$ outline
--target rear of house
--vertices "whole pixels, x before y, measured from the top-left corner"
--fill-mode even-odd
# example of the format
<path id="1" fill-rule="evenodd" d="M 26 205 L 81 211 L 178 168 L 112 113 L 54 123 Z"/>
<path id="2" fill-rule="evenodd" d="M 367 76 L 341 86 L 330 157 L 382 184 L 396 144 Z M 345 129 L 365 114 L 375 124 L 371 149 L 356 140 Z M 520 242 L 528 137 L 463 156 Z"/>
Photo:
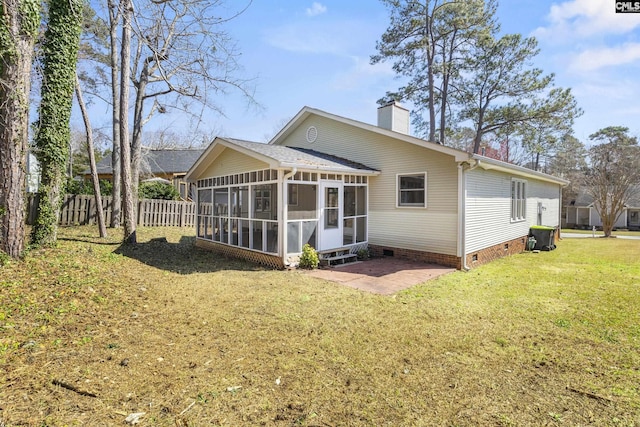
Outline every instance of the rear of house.
<path id="1" fill-rule="evenodd" d="M 347 256 L 367 247 L 375 255 L 395 256 L 440 264 L 461 269 L 479 265 L 494 258 L 522 251 L 531 225 L 542 224 L 555 227 L 559 225 L 560 188 L 565 182 L 554 177 L 425 141 L 408 135 L 408 111 L 393 103 L 379 109 L 378 127 L 306 107 L 267 144 L 217 138 L 194 165 L 186 177 L 198 186 L 198 215 L 197 244 L 229 255 L 240 256 L 276 267 L 295 265 L 305 242 L 329 256 Z"/>

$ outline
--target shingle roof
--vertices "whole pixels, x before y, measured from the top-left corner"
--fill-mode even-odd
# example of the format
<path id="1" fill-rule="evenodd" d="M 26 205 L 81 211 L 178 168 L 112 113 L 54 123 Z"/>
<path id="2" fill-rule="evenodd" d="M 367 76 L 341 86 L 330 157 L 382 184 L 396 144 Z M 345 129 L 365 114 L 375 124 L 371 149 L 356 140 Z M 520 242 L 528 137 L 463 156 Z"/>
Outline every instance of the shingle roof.
<path id="1" fill-rule="evenodd" d="M 144 164 L 143 171 L 155 174 L 186 173 L 205 150 L 201 149 L 167 149 L 165 150 L 143 150 L 142 161 Z M 109 156 L 102 159 L 97 165 L 98 174 L 112 174 L 111 157 Z M 91 171 L 84 171 L 88 174 Z"/>
<path id="2" fill-rule="evenodd" d="M 374 168 L 336 156 L 308 149 L 267 144 L 228 138 L 223 139 L 243 148 L 270 158 L 278 162 L 283 166 L 317 169 L 327 169 L 332 171 L 353 172 L 378 172 Z"/>
<path id="3" fill-rule="evenodd" d="M 589 206 L 594 202 L 594 198 L 592 196 L 582 189 L 581 189 L 577 196 L 574 200 L 569 200 L 569 204 L 573 206 Z M 625 205 L 632 208 L 640 207 L 640 186 L 636 186 L 635 190 L 632 191 L 632 195 Z"/>

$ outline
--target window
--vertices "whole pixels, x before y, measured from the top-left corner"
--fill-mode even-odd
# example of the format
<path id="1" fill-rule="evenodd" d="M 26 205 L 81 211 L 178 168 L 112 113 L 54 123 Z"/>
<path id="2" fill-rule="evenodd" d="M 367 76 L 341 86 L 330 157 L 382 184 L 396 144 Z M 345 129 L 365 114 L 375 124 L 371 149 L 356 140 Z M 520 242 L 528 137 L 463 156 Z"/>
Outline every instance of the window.
<path id="1" fill-rule="evenodd" d="M 397 206 L 402 207 L 426 207 L 426 191 L 427 185 L 426 173 L 416 173 L 418 174 L 397 175 L 397 186 L 398 190 L 397 195 Z"/>
<path id="2" fill-rule="evenodd" d="M 360 185 L 344 185 L 344 192 L 343 245 L 349 245 L 366 241 L 366 193 L 367 187 Z"/>
<path id="3" fill-rule="evenodd" d="M 298 204 L 298 184 L 288 184 L 288 204 L 291 206 L 297 206 Z"/>
<path id="4" fill-rule="evenodd" d="M 526 217 L 526 181 L 514 179 L 511 182 L 511 221 L 523 221 Z"/>
<path id="5" fill-rule="evenodd" d="M 339 224 L 339 189 L 336 187 L 326 187 L 325 190 L 325 204 L 324 208 L 325 224 L 325 229 L 329 229 L 338 228 Z"/>

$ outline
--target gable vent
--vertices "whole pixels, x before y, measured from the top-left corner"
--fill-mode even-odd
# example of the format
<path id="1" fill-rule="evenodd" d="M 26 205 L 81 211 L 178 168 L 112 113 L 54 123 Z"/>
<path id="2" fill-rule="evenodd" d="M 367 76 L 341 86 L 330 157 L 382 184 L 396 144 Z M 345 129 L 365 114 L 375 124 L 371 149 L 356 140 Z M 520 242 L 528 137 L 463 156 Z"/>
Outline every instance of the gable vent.
<path id="1" fill-rule="evenodd" d="M 314 126 L 310 126 L 307 130 L 306 134 L 306 138 L 307 142 L 312 143 L 316 141 L 317 140 L 318 132 L 316 127 Z"/>

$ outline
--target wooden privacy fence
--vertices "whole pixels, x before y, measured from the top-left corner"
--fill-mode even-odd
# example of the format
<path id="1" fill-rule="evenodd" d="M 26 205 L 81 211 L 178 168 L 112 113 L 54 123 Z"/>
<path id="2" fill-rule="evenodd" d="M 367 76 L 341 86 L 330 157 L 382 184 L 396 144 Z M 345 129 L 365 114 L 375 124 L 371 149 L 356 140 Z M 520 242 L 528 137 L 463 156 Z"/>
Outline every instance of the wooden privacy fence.
<path id="1" fill-rule="evenodd" d="M 194 202 L 167 200 L 158 200 L 142 199 L 138 201 L 137 218 L 137 226 L 162 226 L 195 227 L 196 209 Z M 94 195 L 65 195 L 61 208 L 59 225 L 63 226 L 80 225 L 90 225 L 97 224 L 97 213 Z M 37 205 L 36 196 L 29 196 L 28 201 L 28 214 L 27 223 L 31 225 L 35 220 Z M 103 196 L 102 201 L 106 224 L 110 224 L 112 213 L 112 196 Z"/>

